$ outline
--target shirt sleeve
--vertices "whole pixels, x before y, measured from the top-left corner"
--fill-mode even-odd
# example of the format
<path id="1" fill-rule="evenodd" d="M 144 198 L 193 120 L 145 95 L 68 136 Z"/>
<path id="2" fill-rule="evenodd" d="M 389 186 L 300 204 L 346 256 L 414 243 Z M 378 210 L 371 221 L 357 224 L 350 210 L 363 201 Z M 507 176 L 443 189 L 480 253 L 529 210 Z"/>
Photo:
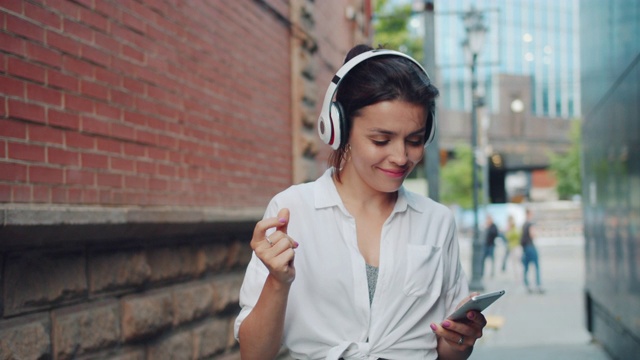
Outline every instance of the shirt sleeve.
<path id="1" fill-rule="evenodd" d="M 266 267 L 254 252 L 246 270 L 244 279 L 240 290 L 239 299 L 239 304 L 241 308 L 240 312 L 235 321 L 234 326 L 234 336 L 239 342 L 239 329 L 242 322 L 250 313 L 253 309 L 258 300 L 269 272 Z M 272 217 L 277 215 L 277 205 L 275 200 L 271 200 L 262 219 Z"/>

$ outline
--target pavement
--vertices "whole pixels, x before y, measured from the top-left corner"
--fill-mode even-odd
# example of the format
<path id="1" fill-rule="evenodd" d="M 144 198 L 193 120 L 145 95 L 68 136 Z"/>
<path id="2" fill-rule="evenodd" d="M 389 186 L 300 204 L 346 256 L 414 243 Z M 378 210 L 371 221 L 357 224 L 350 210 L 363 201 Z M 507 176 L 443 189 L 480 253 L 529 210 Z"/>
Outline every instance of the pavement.
<path id="1" fill-rule="evenodd" d="M 504 249 L 501 242 L 496 245 L 496 265 L 495 274 L 491 276 L 489 260 L 485 265 L 485 275 L 482 282 L 485 292 L 504 289 L 507 293 L 483 312 L 489 321 L 483 336 L 476 344 L 471 360 L 539 360 L 612 360 L 599 343 L 593 341 L 585 326 L 584 281 L 584 238 L 559 238 L 555 239 L 537 239 L 536 244 L 539 253 L 542 285 L 545 293 L 528 293 L 522 282 L 521 265 L 516 274 L 512 263 L 508 263 L 506 271 L 502 272 L 501 267 Z M 469 280 L 471 279 L 471 266 L 472 248 L 470 239 L 460 239 L 461 249 L 461 259 Z M 533 266 L 529 274 L 533 280 Z"/>

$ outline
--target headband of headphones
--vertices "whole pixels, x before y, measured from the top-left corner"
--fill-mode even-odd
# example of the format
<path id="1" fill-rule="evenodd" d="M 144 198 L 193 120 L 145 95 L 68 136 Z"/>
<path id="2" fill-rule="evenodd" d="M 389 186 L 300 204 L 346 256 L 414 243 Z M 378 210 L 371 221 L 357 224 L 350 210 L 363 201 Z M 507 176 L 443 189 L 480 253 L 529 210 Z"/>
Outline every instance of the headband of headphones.
<path id="1" fill-rule="evenodd" d="M 347 141 L 341 137 L 346 131 L 343 117 L 340 105 L 333 101 L 339 85 L 348 72 L 359 64 L 373 57 L 379 56 L 390 55 L 402 57 L 408 59 L 418 66 L 429 79 L 429 76 L 421 64 L 411 57 L 403 53 L 397 51 L 384 49 L 375 49 L 360 54 L 354 57 L 343 65 L 332 78 L 325 95 L 318 121 L 318 132 L 321 139 L 335 150 L 339 148 L 342 141 Z M 431 128 L 426 130 L 428 135 L 425 142 L 425 147 L 432 141 L 435 134 L 436 123 L 434 114 L 428 114 L 427 125 Z"/>

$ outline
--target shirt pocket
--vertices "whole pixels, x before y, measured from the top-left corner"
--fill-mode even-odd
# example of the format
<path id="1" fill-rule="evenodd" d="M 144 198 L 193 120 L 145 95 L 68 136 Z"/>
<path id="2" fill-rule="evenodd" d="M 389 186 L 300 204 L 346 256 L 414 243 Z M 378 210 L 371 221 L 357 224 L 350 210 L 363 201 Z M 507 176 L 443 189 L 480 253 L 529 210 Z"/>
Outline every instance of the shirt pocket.
<path id="1" fill-rule="evenodd" d="M 408 244 L 407 251 L 407 265 L 403 290 L 406 296 L 421 296 L 426 294 L 429 288 L 441 286 L 442 282 L 441 255 L 441 248 L 427 245 L 416 245 Z"/>

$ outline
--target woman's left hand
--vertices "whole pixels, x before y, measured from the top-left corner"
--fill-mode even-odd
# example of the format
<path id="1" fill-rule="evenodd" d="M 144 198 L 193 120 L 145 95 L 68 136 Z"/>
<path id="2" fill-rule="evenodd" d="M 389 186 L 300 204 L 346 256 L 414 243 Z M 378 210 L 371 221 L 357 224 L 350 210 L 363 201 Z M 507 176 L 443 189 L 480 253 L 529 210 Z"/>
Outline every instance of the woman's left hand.
<path id="1" fill-rule="evenodd" d="M 481 312 L 472 310 L 467 312 L 467 319 L 463 320 L 455 321 L 447 319 L 440 324 L 431 323 L 431 328 L 438 337 L 439 341 L 444 341 L 453 349 L 463 352 L 472 349 L 478 339 L 482 337 L 483 333 L 483 328 L 487 325 L 487 320 Z M 461 305 L 474 295 L 478 294 L 472 294 L 462 301 Z"/>

